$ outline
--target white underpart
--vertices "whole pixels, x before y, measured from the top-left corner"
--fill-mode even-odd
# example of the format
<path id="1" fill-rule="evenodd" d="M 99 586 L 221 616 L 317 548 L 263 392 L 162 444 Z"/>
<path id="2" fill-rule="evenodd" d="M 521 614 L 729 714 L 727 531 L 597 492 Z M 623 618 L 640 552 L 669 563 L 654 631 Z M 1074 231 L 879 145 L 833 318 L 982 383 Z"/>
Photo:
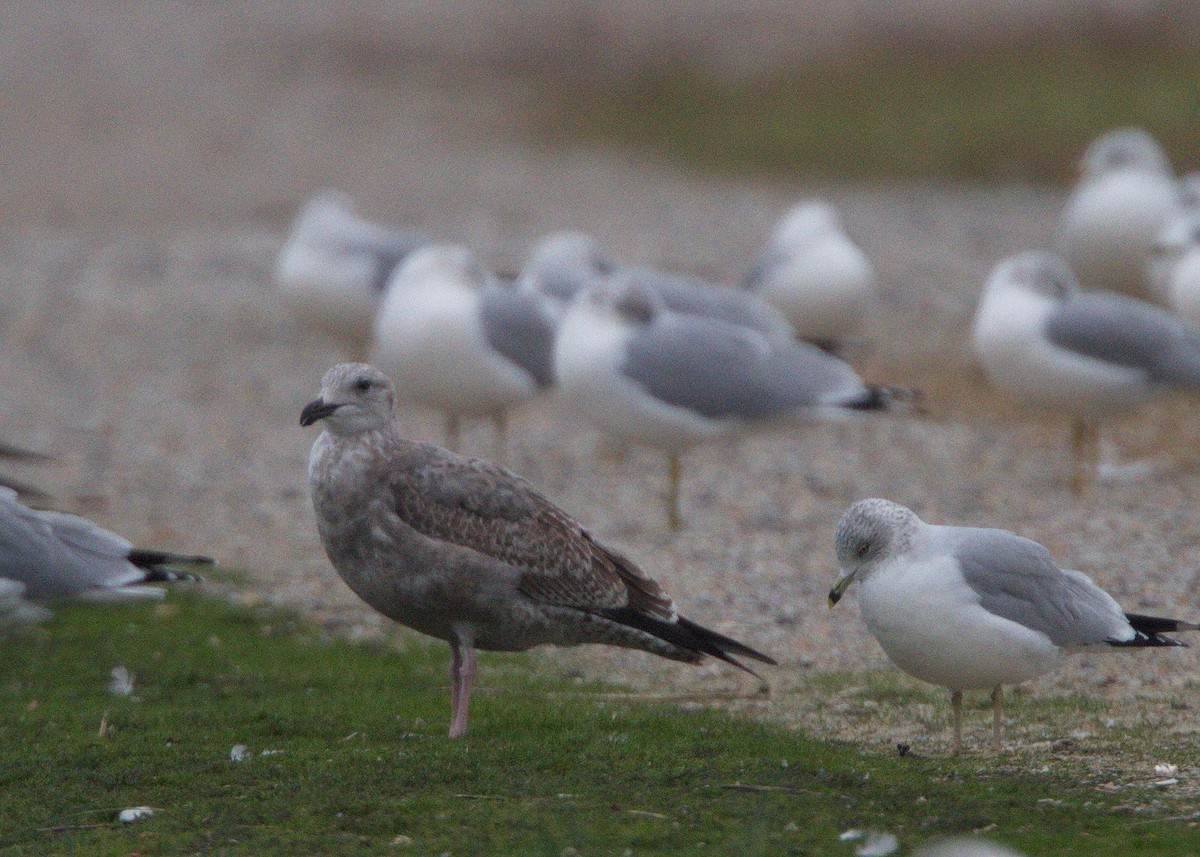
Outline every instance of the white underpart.
<path id="1" fill-rule="evenodd" d="M 1058 665 L 1062 650 L 1044 634 L 989 612 L 980 606 L 978 596 L 964 580 L 952 556 L 928 549 L 928 538 L 919 535 L 910 552 L 904 557 L 883 562 L 859 581 L 859 603 L 865 624 L 897 667 L 919 679 L 954 690 L 989 689 L 998 685 L 1019 683 L 1046 674 Z"/>
<path id="2" fill-rule="evenodd" d="M 1155 390 L 1143 372 L 1075 353 L 1052 343 L 1044 334 L 1045 321 L 1056 305 L 1052 300 L 1023 288 L 993 283 L 989 284 L 979 308 L 973 329 L 973 344 L 975 355 L 993 384 L 1027 404 L 1063 412 L 1079 418 L 1097 418 L 1116 408 L 1127 407 L 1147 399 Z"/>
<path id="3" fill-rule="evenodd" d="M 1200 246 L 1193 246 L 1177 259 L 1171 269 L 1166 288 L 1166 300 L 1171 309 L 1175 312 L 1186 322 L 1192 325 L 1200 326 Z"/>
<path id="4" fill-rule="evenodd" d="M 741 421 L 710 419 L 683 408 L 673 406 L 658 400 L 620 371 L 631 329 L 612 312 L 597 306 L 585 297 L 573 302 L 563 318 L 556 338 L 554 364 L 559 400 L 568 414 L 578 415 L 614 439 L 671 450 L 680 450 L 734 431 Z"/>
<path id="5" fill-rule="evenodd" d="M 1150 296 L 1146 267 L 1159 231 L 1167 221 L 1182 209 L 1178 185 L 1172 176 L 1131 169 L 1124 169 L 1082 180 L 1069 201 L 1062 216 L 1061 239 L 1064 254 L 1084 286 L 1122 292 L 1141 297 Z"/>
<path id="6" fill-rule="evenodd" d="M 763 276 L 757 290 L 760 296 L 785 315 L 798 337 L 813 341 L 835 341 L 851 334 L 860 326 L 864 310 L 875 297 L 875 272 L 865 254 L 843 235 L 831 235 L 813 246 L 791 252 L 786 260 L 775 266 Z"/>
<path id="7" fill-rule="evenodd" d="M 451 269 L 435 270 L 424 264 L 429 253 L 441 248 L 418 249 L 394 276 L 375 321 L 371 360 L 394 379 L 397 396 L 453 415 L 474 416 L 489 414 L 517 405 L 533 397 L 538 390 L 531 375 L 496 351 L 488 344 L 480 319 L 480 295 L 471 283 Z"/>

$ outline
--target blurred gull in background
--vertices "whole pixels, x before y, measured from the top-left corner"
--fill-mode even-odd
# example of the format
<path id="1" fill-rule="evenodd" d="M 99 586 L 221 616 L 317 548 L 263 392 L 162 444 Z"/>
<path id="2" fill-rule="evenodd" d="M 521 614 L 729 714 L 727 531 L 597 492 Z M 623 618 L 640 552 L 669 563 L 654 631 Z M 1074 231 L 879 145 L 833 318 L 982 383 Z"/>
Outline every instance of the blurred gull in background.
<path id="1" fill-rule="evenodd" d="M 867 386 L 848 364 L 808 343 L 764 333 L 716 319 L 684 314 L 670 309 L 660 294 L 632 274 L 626 273 L 577 294 L 561 323 L 554 353 L 555 372 L 560 394 L 569 412 L 580 415 L 609 436 L 622 442 L 646 445 L 663 450 L 669 461 L 668 518 L 672 530 L 680 527 L 679 494 L 680 454 L 688 448 L 770 420 L 788 418 L 826 418 L 854 411 L 884 411 L 913 398 L 911 391 Z"/>
<path id="2" fill-rule="evenodd" d="M 310 199 L 297 215 L 288 238 L 276 261 L 274 276 L 280 292 L 293 316 L 302 324 L 331 336 L 347 354 L 357 357 L 363 356 L 370 337 L 373 321 L 388 279 L 401 261 L 415 249 L 428 242 L 424 236 L 414 231 L 371 223 L 357 214 L 349 197 L 337 191 L 325 190 Z"/>
<path id="3" fill-rule="evenodd" d="M 528 400 L 552 383 L 554 316 L 544 296 L 493 276 L 465 246 L 435 245 L 416 250 L 393 275 L 375 321 L 372 360 L 395 380 L 399 397 L 443 412 L 449 446 L 458 447 L 460 417 L 492 416 L 497 428 L 497 457 L 503 458 L 506 411 Z"/>
<path id="4" fill-rule="evenodd" d="M 1120 292 L 1142 297 L 1150 295 L 1146 267 L 1160 229 L 1182 206 L 1181 192 L 1164 150 L 1152 136 L 1138 128 L 1125 128 L 1104 133 L 1089 145 L 1082 163 L 1082 176 L 1061 217 L 1061 241 L 1063 252 L 1080 281 L 1088 287 Z"/>
<path id="5" fill-rule="evenodd" d="M 1159 298 L 1186 322 L 1193 325 L 1200 325 L 1200 208 L 1186 210 L 1172 218 L 1160 232 L 1149 267 L 1152 282 Z"/>
<path id="6" fill-rule="evenodd" d="M 776 227 L 765 249 L 743 281 L 743 285 L 780 311 L 790 323 L 796 336 L 825 348 L 836 348 L 851 338 L 859 326 L 865 311 L 876 297 L 876 273 L 870 261 L 845 233 L 838 212 L 826 201 L 813 199 L 798 203 L 785 213 Z"/>
<path id="7" fill-rule="evenodd" d="M 862 618 L 890 659 L 901 669 L 919 679 L 952 690 L 955 748 L 961 748 L 962 691 L 973 689 L 993 690 L 993 743 L 999 747 L 1002 686 L 1027 681 L 1057 668 L 1064 653 L 1093 649 L 1184 646 L 1163 633 L 1199 630 L 1200 626 L 1176 620 L 1124 613 L 1116 601 L 1081 571 L 1059 569 L 1044 546 L 1004 530 L 928 525 L 908 508 L 881 498 L 857 501 L 842 516 L 836 530 L 836 552 L 842 573 L 828 596 L 832 608 L 855 580 Z"/>
<path id="8" fill-rule="evenodd" d="M 1200 388 L 1200 332 L 1164 310 L 1126 296 L 1081 291 L 1072 272 L 1060 257 L 1047 252 L 1031 252 L 1005 259 L 993 269 L 977 312 L 973 330 L 974 352 L 993 384 L 1028 404 L 1060 412 L 1073 418 L 1074 490 L 1080 493 L 1094 474 L 1099 421 L 1117 410 L 1138 404 L 1167 388 Z"/>
<path id="9" fill-rule="evenodd" d="M 667 307 L 675 312 L 712 318 L 753 329 L 771 335 L 792 336 L 791 325 L 783 315 L 759 297 L 735 288 L 713 284 L 697 278 L 618 263 L 590 237 L 578 232 L 558 232 L 545 237 L 533 250 L 522 274 L 522 286 L 546 295 L 556 301 L 560 309 L 566 307 L 578 293 L 599 281 L 615 274 L 623 275 L 658 294 Z"/>

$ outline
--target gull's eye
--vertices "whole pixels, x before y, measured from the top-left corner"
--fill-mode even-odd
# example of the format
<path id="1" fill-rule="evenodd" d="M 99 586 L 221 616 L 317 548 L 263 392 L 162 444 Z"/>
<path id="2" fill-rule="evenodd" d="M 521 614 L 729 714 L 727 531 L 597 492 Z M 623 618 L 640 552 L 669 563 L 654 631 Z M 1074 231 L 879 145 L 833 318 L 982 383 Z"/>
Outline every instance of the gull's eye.
<path id="1" fill-rule="evenodd" d="M 372 384 L 371 380 L 365 377 L 361 377 L 356 379 L 353 385 L 354 389 L 359 392 L 366 392 L 371 388 Z"/>
<path id="2" fill-rule="evenodd" d="M 861 542 L 857 547 L 855 552 L 856 552 L 857 557 L 861 558 L 865 556 L 869 550 L 869 543 L 865 542 Z"/>

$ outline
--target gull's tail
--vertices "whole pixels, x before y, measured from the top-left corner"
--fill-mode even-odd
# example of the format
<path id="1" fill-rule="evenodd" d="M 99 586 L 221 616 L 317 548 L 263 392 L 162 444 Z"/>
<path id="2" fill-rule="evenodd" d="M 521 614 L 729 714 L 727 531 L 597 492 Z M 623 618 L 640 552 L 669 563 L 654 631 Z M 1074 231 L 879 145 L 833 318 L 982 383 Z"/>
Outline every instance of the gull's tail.
<path id="1" fill-rule="evenodd" d="M 842 406 L 850 410 L 865 411 L 876 411 L 905 413 L 919 411 L 922 394 L 918 390 L 904 387 L 884 385 L 868 385 L 862 394 L 845 402 Z"/>
<path id="2" fill-rule="evenodd" d="M 695 655 L 709 655 L 744 670 L 765 683 L 761 676 L 738 660 L 733 655 L 743 656 L 768 664 L 777 665 L 777 661 L 753 648 L 682 617 L 678 617 L 674 622 L 656 618 L 636 610 L 626 609 L 604 611 L 601 615 L 649 634 Z"/>
<path id="3" fill-rule="evenodd" d="M 1109 641 L 1110 645 L 1122 647 L 1186 647 L 1188 644 L 1164 635 L 1169 632 L 1190 631 L 1200 630 L 1200 625 L 1176 620 L 1128 613 L 1124 615 L 1135 631 L 1135 637 L 1127 641 Z"/>

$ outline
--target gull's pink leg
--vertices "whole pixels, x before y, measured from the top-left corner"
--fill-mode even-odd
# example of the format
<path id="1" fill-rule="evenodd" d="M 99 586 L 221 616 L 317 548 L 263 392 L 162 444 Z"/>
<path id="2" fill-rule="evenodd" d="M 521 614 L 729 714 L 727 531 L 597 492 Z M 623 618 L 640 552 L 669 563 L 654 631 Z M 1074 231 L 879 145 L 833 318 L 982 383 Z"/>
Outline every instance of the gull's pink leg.
<path id="1" fill-rule="evenodd" d="M 451 667 L 451 689 L 452 715 L 449 733 L 449 738 L 457 738 L 465 733 L 467 724 L 469 699 L 476 668 L 476 659 L 473 643 L 452 643 L 453 656 Z"/>
<path id="2" fill-rule="evenodd" d="M 452 657 L 449 667 L 449 676 L 451 699 L 452 724 L 458 710 L 460 697 L 458 681 L 457 677 L 462 665 L 462 653 L 457 640 L 450 640 Z M 454 737 L 452 730 L 450 737 Z"/>

